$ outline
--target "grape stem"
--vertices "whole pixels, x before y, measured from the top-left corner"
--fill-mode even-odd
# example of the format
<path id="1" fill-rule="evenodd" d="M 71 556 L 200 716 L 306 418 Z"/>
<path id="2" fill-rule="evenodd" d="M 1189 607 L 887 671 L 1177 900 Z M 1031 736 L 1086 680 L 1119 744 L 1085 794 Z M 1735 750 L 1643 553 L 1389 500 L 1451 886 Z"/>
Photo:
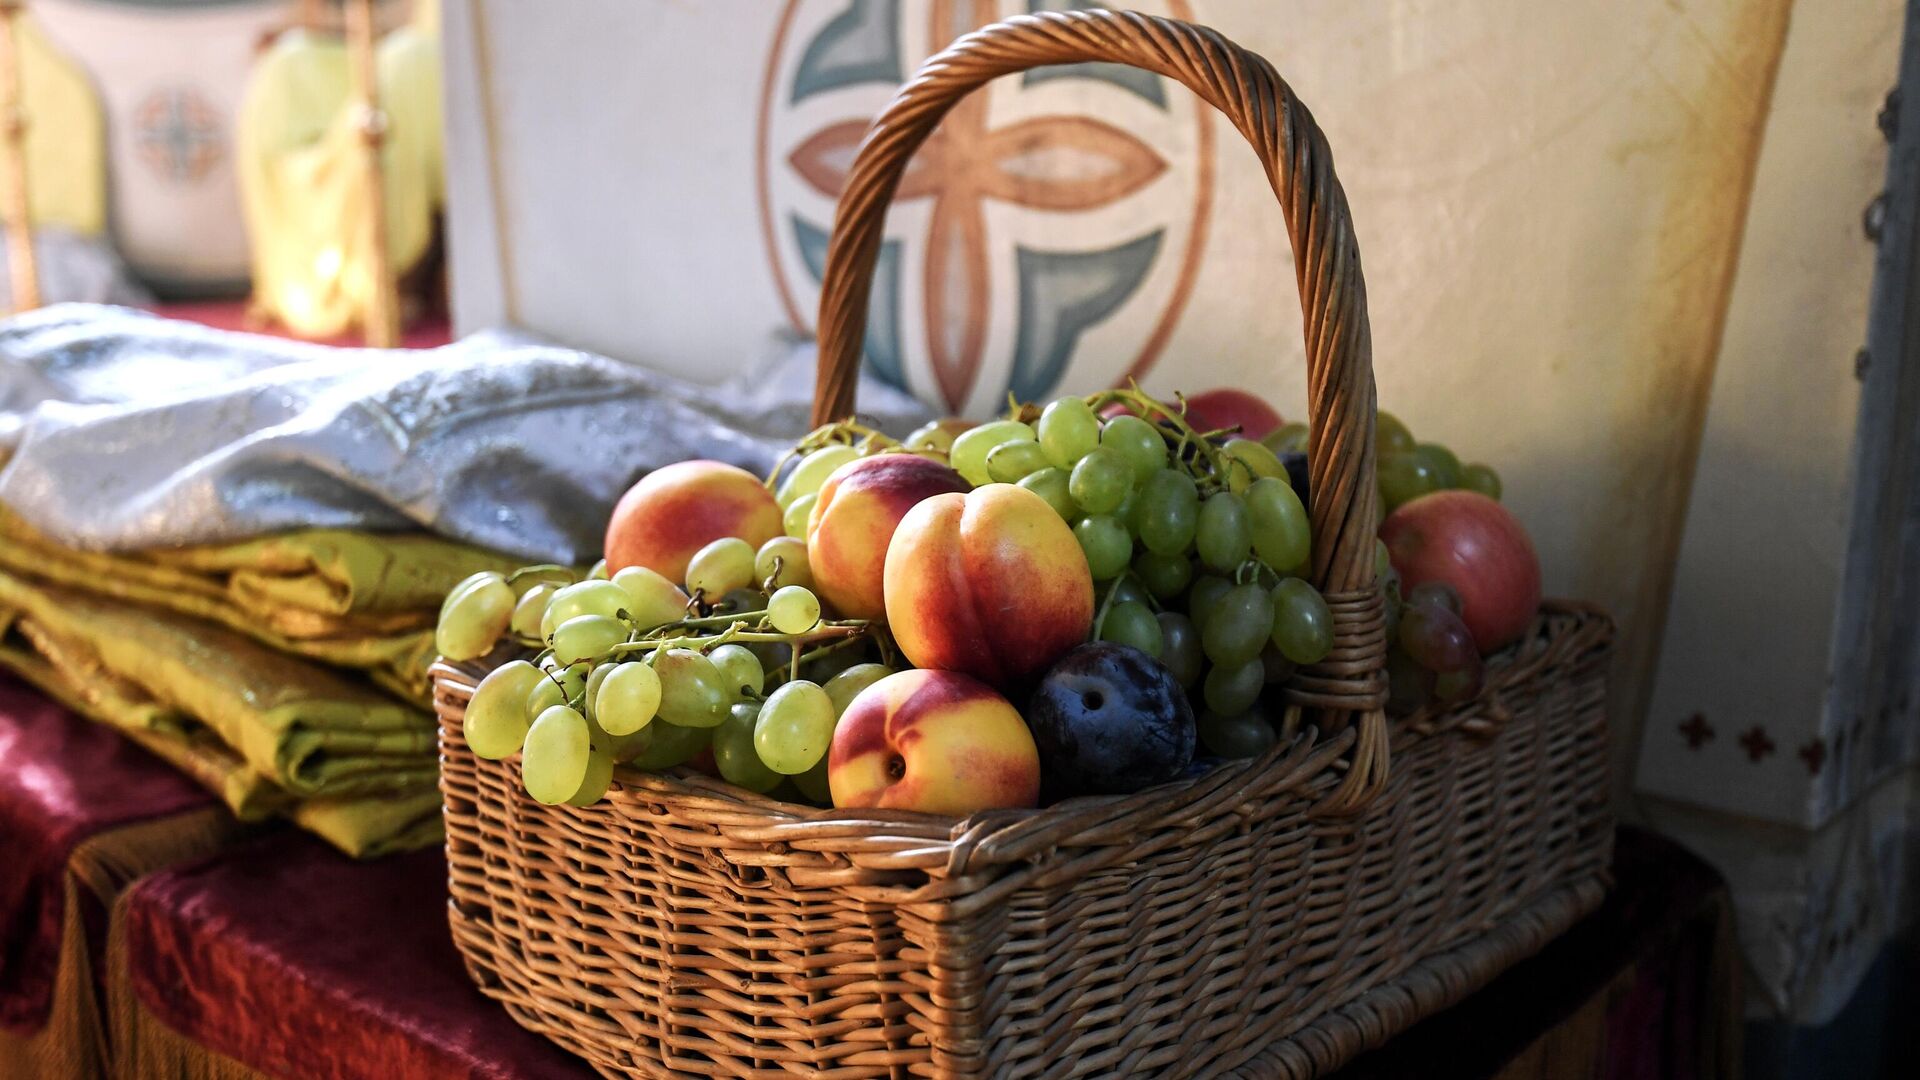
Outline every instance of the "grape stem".
<path id="1" fill-rule="evenodd" d="M 777 459 L 763 484 L 771 491 L 776 488 L 780 474 L 790 462 L 812 451 L 834 444 L 852 445 L 864 455 L 880 450 L 897 448 L 900 444 L 879 430 L 853 420 L 848 420 L 825 425 L 809 433 Z"/>
<path id="2" fill-rule="evenodd" d="M 1131 381 L 1127 389 L 1116 388 L 1090 395 L 1086 399 L 1090 407 L 1097 411 L 1110 404 L 1121 403 L 1133 409 L 1162 417 L 1171 423 L 1179 437 L 1176 446 L 1194 445 L 1206 459 L 1208 479 L 1224 486 L 1230 474 L 1225 454 L 1210 442 L 1207 433 L 1198 432 L 1186 419 L 1184 398 L 1176 394 L 1179 409 L 1170 407 L 1140 390 L 1137 384 Z"/>
<path id="3" fill-rule="evenodd" d="M 515 570 L 506 576 L 507 584 L 513 584 L 525 577 L 537 575 L 552 575 L 573 578 L 578 572 L 572 568 L 557 564 L 549 563 L 524 566 Z"/>
<path id="4" fill-rule="evenodd" d="M 651 638 L 614 645 L 610 651 L 623 655 L 677 648 L 695 648 L 701 651 L 729 642 L 762 643 L 806 643 L 854 637 L 867 631 L 864 621 L 821 625 L 800 634 L 791 635 L 774 632 L 740 631 L 732 627 L 718 635 L 704 636 L 699 635 L 664 638 Z"/>

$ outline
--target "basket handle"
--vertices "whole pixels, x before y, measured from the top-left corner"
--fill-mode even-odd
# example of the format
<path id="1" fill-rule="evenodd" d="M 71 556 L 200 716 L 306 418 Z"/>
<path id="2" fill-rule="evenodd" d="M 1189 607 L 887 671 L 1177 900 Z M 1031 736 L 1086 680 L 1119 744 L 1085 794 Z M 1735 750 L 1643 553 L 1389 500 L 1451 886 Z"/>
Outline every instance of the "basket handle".
<path id="1" fill-rule="evenodd" d="M 1309 463 L 1314 579 L 1334 612 L 1335 648 L 1325 661 L 1299 671 L 1288 686 L 1289 700 L 1330 720 L 1358 717 L 1356 749 L 1341 785 L 1318 808 L 1328 815 L 1357 814 L 1386 783 L 1387 765 L 1384 611 L 1373 568 L 1378 515 L 1374 441 L 1375 398 L 1364 284 L 1346 199 L 1333 170 L 1330 149 L 1312 117 L 1268 62 L 1208 28 L 1155 16 L 1096 8 L 1018 16 L 970 33 L 926 61 L 867 130 L 839 199 L 823 279 L 818 322 L 819 364 L 812 420 L 818 425 L 851 416 L 874 269 L 887 210 L 910 158 L 958 99 L 995 77 L 1053 63 L 1118 62 L 1176 79 L 1225 114 L 1258 153 L 1282 209 L 1293 251 L 1305 333 L 1310 423 Z"/>

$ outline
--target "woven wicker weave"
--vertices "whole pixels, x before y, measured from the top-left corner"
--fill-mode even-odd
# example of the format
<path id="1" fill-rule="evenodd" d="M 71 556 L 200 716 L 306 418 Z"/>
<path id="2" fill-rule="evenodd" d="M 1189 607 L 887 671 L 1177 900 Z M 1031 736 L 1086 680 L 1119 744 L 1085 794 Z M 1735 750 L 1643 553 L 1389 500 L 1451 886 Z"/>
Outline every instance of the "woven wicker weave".
<path id="1" fill-rule="evenodd" d="M 519 1020 L 616 1076 L 854 1076 L 1315 1075 L 1474 989 L 1599 903 L 1611 843 L 1603 698 L 1612 624 L 1590 608 L 1550 603 L 1526 639 L 1490 662 L 1486 692 L 1465 707 L 1387 724 L 1382 713 L 1384 634 L 1371 572 L 1377 507 L 1372 458 L 1373 393 L 1363 286 L 1347 211 L 1320 131 L 1268 65 L 1209 31 L 1157 18 L 1097 10 L 1023 17 L 971 34 L 926 64 L 869 131 L 843 195 L 823 288 L 817 420 L 847 415 L 879 223 L 902 167 L 951 102 L 993 76 L 1045 63 L 1103 60 L 1134 64 L 1182 81 L 1223 111 L 1258 150 L 1284 210 L 1295 249 L 1308 341 L 1315 574 L 1336 608 L 1336 653 L 1289 685 L 1292 701 L 1313 713 L 1266 756 L 1125 798 L 1076 799 L 1041 810 L 988 812 L 963 820 L 892 811 L 818 811 L 766 799 L 683 769 L 666 776 L 622 769 L 607 800 L 590 808 L 540 806 L 522 792 L 516 763 L 477 760 L 460 737 L 462 711 L 479 671 L 437 667 L 453 936 L 476 982 Z"/>

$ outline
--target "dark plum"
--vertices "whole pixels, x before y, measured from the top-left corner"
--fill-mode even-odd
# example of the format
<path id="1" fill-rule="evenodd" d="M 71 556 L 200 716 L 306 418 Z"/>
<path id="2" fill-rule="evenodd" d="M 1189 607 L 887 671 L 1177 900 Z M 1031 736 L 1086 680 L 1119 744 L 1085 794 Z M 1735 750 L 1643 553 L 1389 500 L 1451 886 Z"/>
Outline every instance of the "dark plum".
<path id="1" fill-rule="evenodd" d="M 1307 454 L 1303 451 L 1294 450 L 1284 452 L 1278 455 L 1287 472 L 1291 486 L 1304 505 L 1311 506 Z"/>
<path id="2" fill-rule="evenodd" d="M 1167 668 L 1138 649 L 1109 642 L 1092 642 L 1077 647 L 1056 662 L 1035 691 L 1026 714 L 1040 754 L 1044 781 L 1049 795 L 1126 794 L 1182 776 L 1193 758 L 1196 740 L 1194 715 L 1185 695 Z"/>

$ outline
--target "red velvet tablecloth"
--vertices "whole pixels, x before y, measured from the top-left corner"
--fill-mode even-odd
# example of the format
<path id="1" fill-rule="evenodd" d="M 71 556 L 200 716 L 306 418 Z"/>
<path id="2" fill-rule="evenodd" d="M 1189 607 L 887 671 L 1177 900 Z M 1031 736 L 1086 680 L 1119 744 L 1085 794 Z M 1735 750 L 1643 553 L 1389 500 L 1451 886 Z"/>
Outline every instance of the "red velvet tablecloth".
<path id="1" fill-rule="evenodd" d="M 213 806 L 214 799 L 195 784 L 109 728 L 79 718 L 6 673 L 0 671 L 0 1027 L 20 1035 L 35 1032 L 47 1021 L 64 930 L 69 861 L 79 844 L 110 830 Z M 83 904 L 97 958 L 106 919 L 98 903 Z"/>
<path id="2" fill-rule="evenodd" d="M 469 983 L 445 927 L 444 861 L 438 851 L 355 864 L 303 835 L 284 834 L 151 876 L 127 894 L 118 912 L 126 936 L 127 990 L 175 1046 L 157 1059 L 130 1039 L 137 1069 L 178 1071 L 193 1045 L 224 1058 L 214 1076 L 271 1075 L 294 1079 L 359 1077 L 575 1077 L 592 1075 L 585 1065 L 520 1027 Z M 1715 1026 L 1706 1020 L 1721 987 L 1711 957 L 1726 928 L 1723 888 L 1711 871 L 1669 841 L 1625 829 L 1616 850 L 1617 888 L 1604 908 L 1537 957 L 1515 968 L 1468 1001 L 1417 1026 L 1344 1070 L 1338 1080 L 1606 1077 L 1677 1080 L 1716 1072 Z"/>

